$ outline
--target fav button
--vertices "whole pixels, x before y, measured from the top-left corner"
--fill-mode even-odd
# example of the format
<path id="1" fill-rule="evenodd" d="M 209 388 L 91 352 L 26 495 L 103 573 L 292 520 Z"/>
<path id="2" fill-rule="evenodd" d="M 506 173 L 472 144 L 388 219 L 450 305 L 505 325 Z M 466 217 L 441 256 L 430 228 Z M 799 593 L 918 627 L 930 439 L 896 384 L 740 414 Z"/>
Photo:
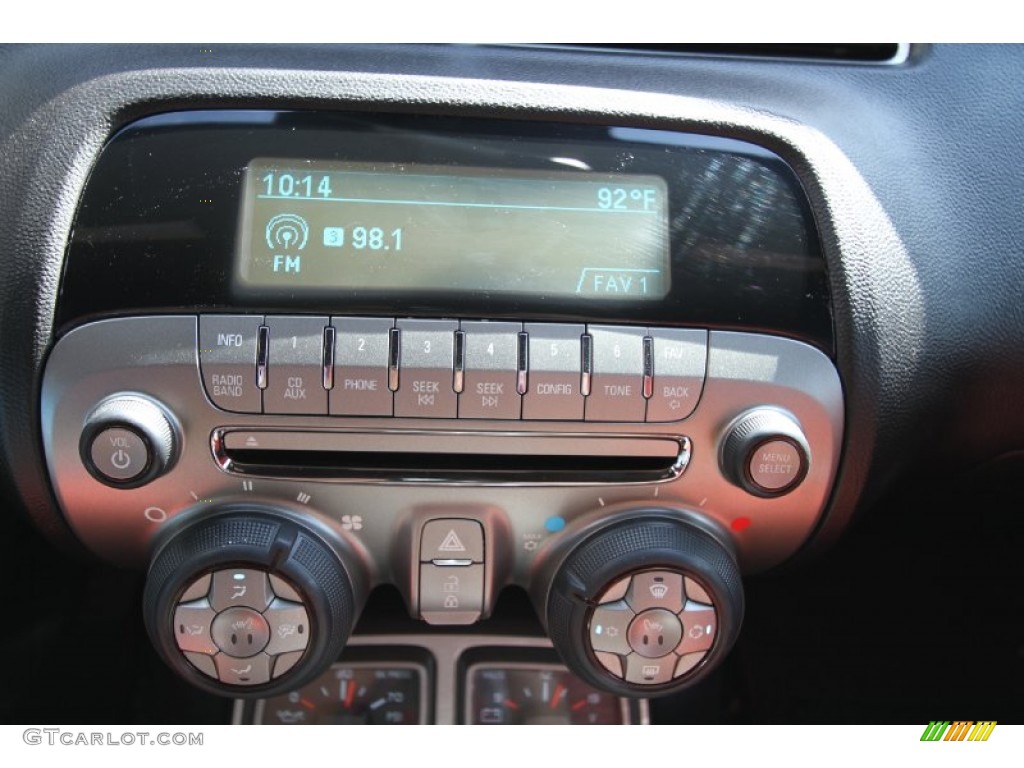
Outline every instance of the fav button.
<path id="1" fill-rule="evenodd" d="M 653 378 L 651 396 L 647 408 L 647 422 L 669 422 L 684 419 L 694 411 L 700 398 L 704 384 L 707 354 L 707 331 L 695 329 L 667 329 L 651 328 L 650 333 L 652 340 L 652 356 Z"/>

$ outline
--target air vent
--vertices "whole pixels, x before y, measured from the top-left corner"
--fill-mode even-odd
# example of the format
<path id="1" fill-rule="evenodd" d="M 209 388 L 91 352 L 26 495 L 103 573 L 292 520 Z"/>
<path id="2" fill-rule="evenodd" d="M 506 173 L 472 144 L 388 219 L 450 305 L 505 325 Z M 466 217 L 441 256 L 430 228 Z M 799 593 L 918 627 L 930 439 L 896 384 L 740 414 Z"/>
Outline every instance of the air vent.
<path id="1" fill-rule="evenodd" d="M 889 64 L 901 63 L 907 59 L 909 44 L 826 44 L 690 44 L 684 43 L 662 44 L 627 43 L 591 43 L 587 44 L 559 44 L 551 46 L 536 46 L 608 52 L 678 56 L 683 55 L 693 55 L 805 61 L 830 61 L 840 63 Z"/>

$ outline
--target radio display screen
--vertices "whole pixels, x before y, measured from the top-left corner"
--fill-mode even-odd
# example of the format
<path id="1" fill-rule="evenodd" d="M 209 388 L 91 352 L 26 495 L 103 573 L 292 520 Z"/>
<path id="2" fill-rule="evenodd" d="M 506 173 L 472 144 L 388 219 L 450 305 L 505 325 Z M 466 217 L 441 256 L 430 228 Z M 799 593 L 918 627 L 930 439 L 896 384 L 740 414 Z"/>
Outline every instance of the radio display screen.
<path id="1" fill-rule="evenodd" d="M 638 301 L 663 299 L 671 288 L 668 187 L 660 176 L 586 172 L 457 167 L 416 164 L 336 162 L 256 158 L 245 169 L 236 274 L 242 285 L 252 288 L 298 292 L 350 291 L 465 292 Z"/>

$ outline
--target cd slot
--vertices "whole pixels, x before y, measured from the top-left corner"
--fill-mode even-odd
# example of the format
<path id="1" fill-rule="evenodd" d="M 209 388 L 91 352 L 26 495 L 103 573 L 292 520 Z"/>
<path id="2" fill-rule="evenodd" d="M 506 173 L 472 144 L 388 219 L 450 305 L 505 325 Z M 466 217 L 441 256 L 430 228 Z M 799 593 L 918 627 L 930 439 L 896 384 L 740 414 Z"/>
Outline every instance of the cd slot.
<path id="1" fill-rule="evenodd" d="M 517 433 L 353 432 L 341 431 L 239 430 L 215 430 L 211 444 L 218 464 L 226 471 L 249 476 L 347 481 L 542 484 L 591 484 L 656 482 L 675 478 L 684 471 L 691 451 L 688 438 L 575 435 L 552 435 Z"/>

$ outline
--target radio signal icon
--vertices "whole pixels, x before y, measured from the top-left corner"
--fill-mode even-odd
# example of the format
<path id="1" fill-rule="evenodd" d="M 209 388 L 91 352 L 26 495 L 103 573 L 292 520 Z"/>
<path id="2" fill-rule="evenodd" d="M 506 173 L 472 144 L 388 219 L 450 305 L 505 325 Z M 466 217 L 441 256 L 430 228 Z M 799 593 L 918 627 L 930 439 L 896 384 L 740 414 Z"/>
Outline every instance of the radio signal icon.
<path id="1" fill-rule="evenodd" d="M 308 238 L 308 224 L 304 218 L 295 214 L 285 213 L 274 216 L 268 223 L 266 229 L 266 241 L 269 248 L 273 250 L 295 251 L 303 249 L 306 245 Z"/>

